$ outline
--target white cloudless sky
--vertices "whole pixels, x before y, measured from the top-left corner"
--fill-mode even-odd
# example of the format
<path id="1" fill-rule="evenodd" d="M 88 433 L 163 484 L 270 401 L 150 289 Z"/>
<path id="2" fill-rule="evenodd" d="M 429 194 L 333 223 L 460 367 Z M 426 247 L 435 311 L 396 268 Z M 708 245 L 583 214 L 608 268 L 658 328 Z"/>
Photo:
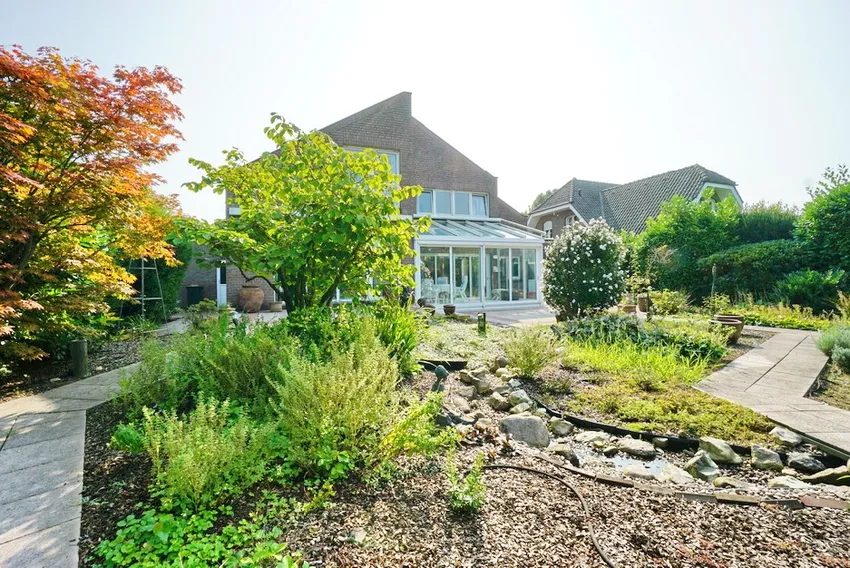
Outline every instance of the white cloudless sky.
<path id="1" fill-rule="evenodd" d="M 118 63 L 129 67 L 163 65 L 183 80 L 184 92 L 176 99 L 184 113 L 182 150 L 156 169 L 167 179 L 159 191 L 179 194 L 185 213 L 211 219 L 224 214 L 223 198 L 210 193 L 192 194 L 180 186 L 199 177 L 188 157 L 220 163 L 222 150 L 237 146 L 250 156 L 272 148 L 261 132 L 273 110 L 304 129 L 319 128 L 401 91 L 412 91 L 414 116 L 498 179 L 500 196 L 520 210 L 540 192 L 575 178 L 621 183 L 697 163 L 736 180 L 745 202 L 764 200 L 803 204 L 806 186 L 818 180 L 824 168 L 850 161 L 850 0 L 808 0 L 568 2 L 374 2 L 174 0 L 125 1 L 0 0 L 0 45 L 20 44 L 29 52 L 45 45 L 58 47 L 63 54 L 93 60 L 105 73 Z"/>

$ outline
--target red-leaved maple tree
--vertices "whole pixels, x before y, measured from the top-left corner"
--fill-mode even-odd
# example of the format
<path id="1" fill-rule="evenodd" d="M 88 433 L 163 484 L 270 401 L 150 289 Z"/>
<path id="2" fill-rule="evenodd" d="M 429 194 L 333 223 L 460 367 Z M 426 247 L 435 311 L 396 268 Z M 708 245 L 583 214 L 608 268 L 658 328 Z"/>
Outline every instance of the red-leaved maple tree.
<path id="1" fill-rule="evenodd" d="M 175 200 L 156 193 L 153 188 L 162 180 L 148 169 L 174 153 L 181 136 L 174 123 L 183 117 L 171 96 L 181 91 L 181 82 L 162 67 L 129 69 L 117 66 L 110 77 L 103 76 L 92 62 L 63 56 L 54 48 L 41 48 L 35 55 L 24 52 L 19 46 L 0 47 L 0 341 L 0 354 L 22 358 L 38 358 L 46 355 L 37 342 L 39 332 L 59 333 L 73 327 L 76 320 L 107 311 L 105 299 L 110 296 L 125 297 L 132 293 L 133 276 L 115 262 L 117 258 L 159 258 L 173 263 L 173 252 L 164 239 L 177 209 Z"/>

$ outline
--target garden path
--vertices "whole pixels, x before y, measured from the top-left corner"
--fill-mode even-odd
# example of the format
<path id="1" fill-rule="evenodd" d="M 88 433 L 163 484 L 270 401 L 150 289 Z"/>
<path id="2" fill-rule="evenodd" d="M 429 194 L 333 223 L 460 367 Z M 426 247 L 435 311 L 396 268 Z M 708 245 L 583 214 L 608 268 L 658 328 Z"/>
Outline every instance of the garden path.
<path id="1" fill-rule="evenodd" d="M 815 332 L 746 326 L 753 329 L 777 332 L 772 338 L 741 356 L 697 384 L 696 388 L 723 399 L 748 407 L 778 423 L 794 430 L 817 444 L 830 449 L 846 458 L 850 457 L 850 412 L 805 397 L 829 359 L 815 345 Z"/>
<path id="2" fill-rule="evenodd" d="M 113 398 L 117 393 L 119 380 L 122 374 L 139 366 L 135 364 L 85 379 L 33 396 L 13 400 L 0 404 L 0 566 L 7 568 L 64 568 L 78 566 L 78 539 L 80 534 L 81 500 L 83 477 L 86 410 Z"/>

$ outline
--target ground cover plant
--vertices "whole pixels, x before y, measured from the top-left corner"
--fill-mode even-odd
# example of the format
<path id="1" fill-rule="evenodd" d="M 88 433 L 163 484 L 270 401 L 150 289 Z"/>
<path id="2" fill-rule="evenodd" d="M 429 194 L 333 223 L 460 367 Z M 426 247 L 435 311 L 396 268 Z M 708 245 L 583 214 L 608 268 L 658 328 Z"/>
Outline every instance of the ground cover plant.
<path id="1" fill-rule="evenodd" d="M 497 357 L 505 355 L 504 343 L 509 337 L 513 330 L 502 326 L 488 324 L 486 333 L 478 333 L 476 325 L 470 322 L 460 321 L 436 316 L 431 319 L 427 328 L 424 332 L 422 341 L 417 349 L 417 354 L 421 359 L 438 361 L 462 360 L 469 361 L 469 366 L 489 366 Z"/>

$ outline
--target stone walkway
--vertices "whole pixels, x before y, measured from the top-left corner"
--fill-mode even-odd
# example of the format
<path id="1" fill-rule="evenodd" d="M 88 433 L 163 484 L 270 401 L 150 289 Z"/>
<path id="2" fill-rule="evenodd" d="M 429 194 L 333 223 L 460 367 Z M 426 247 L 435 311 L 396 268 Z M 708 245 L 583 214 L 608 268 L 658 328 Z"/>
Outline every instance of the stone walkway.
<path id="1" fill-rule="evenodd" d="M 845 457 L 850 457 L 850 412 L 805 397 L 827 362 L 827 357 L 817 349 L 814 339 L 816 332 L 755 328 L 778 332 L 775 336 L 737 359 L 697 384 L 696 388 L 718 397 L 750 408 L 824 446 Z"/>
<path id="2" fill-rule="evenodd" d="M 135 368 L 136 364 L 105 373 L 36 395 L 0 403 L 0 566 L 7 568 L 57 568 L 76 567 L 78 563 L 77 542 L 80 534 L 81 496 L 83 477 L 85 430 L 85 411 L 110 399 L 116 394 L 118 381 L 122 373 Z"/>

